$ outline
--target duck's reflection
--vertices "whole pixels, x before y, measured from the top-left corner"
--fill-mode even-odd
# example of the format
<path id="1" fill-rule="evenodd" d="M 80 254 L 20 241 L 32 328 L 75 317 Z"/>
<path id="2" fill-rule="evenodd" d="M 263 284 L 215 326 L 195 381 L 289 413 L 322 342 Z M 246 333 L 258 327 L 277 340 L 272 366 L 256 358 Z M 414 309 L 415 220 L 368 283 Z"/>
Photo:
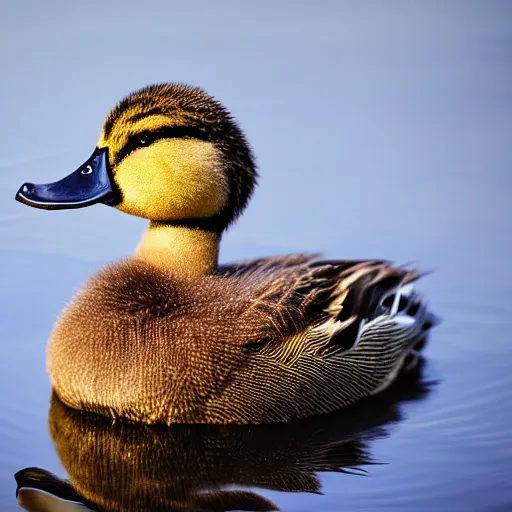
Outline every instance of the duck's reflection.
<path id="1" fill-rule="evenodd" d="M 413 373 L 403 377 L 386 393 L 334 414 L 284 425 L 246 427 L 205 425 L 162 427 L 150 427 L 125 423 L 112 424 L 111 420 L 67 408 L 54 395 L 49 414 L 49 429 L 58 454 L 71 480 L 61 480 L 40 468 L 29 468 L 16 473 L 18 500 L 21 506 L 32 511 L 65 511 L 90 509 L 106 511 L 143 510 L 159 511 L 182 510 L 205 511 L 252 510 L 278 510 L 277 505 L 255 491 L 237 490 L 252 487 L 290 492 L 320 493 L 319 472 L 348 472 L 365 473 L 363 466 L 371 464 L 370 440 L 387 435 L 385 426 L 401 420 L 399 402 L 420 399 L 426 395 L 428 386 L 422 382 L 420 368 Z"/>

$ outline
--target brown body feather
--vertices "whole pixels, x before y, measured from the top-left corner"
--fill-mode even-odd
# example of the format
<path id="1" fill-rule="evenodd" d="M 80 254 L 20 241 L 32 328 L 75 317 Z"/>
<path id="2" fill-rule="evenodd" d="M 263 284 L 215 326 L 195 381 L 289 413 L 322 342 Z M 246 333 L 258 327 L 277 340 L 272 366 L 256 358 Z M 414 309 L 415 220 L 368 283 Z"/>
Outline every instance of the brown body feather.
<path id="1" fill-rule="evenodd" d="M 54 331 L 49 349 L 49 369 L 56 392 L 65 402 L 73 407 L 145 422 L 228 423 L 278 422 L 335 410 L 376 391 L 423 332 L 419 321 L 400 335 L 377 343 L 361 338 L 355 347 L 361 321 L 370 319 L 385 297 L 402 283 L 415 278 L 413 274 L 376 261 L 322 262 L 306 255 L 258 260 L 219 268 L 218 273 L 192 282 L 174 277 L 140 261 L 132 259 L 106 267 L 86 285 L 63 314 Z"/>

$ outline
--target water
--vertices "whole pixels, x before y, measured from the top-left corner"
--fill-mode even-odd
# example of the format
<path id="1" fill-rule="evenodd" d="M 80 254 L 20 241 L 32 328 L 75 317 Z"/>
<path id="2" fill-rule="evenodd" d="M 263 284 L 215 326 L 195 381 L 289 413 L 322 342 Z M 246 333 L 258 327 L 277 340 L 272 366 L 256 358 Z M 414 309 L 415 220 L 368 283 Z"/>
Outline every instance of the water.
<path id="1" fill-rule="evenodd" d="M 106 207 L 51 213 L 32 210 L 12 200 L 21 181 L 48 182 L 75 169 L 93 150 L 104 114 L 122 95 L 150 82 L 176 80 L 201 85 L 222 100 L 240 121 L 258 156 L 261 183 L 248 211 L 223 240 L 221 260 L 297 251 L 322 251 L 329 257 L 383 257 L 399 262 L 414 261 L 432 273 L 419 284 L 434 311 L 444 319 L 431 335 L 421 382 L 351 412 L 297 428 L 244 432 L 227 429 L 181 429 L 176 433 L 146 433 L 138 442 L 145 447 L 153 437 L 174 456 L 176 466 L 156 458 L 154 480 L 137 479 L 139 469 L 123 474 L 123 459 L 108 459 L 120 480 L 109 480 L 109 492 L 123 494 L 123 482 L 150 483 L 156 497 L 174 493 L 184 503 L 193 488 L 220 486 L 225 491 L 245 489 L 244 506 L 263 506 L 269 500 L 283 510 L 427 510 L 502 511 L 512 509 L 511 468 L 512 377 L 510 372 L 512 217 L 510 200 L 512 152 L 512 9 L 508 2 L 393 3 L 379 4 L 316 2 L 198 3 L 188 6 L 159 2 L 30 3 L 5 0 L 0 5 L 1 80 L 0 85 L 0 232 L 1 236 L 0 499 L 2 510 L 18 510 L 14 473 L 28 465 L 43 468 L 63 479 L 78 469 L 63 457 L 66 435 L 54 445 L 48 428 L 51 391 L 45 369 L 45 343 L 54 320 L 79 284 L 105 262 L 131 252 L 146 224 Z M 106 433 L 120 443 L 133 443 L 137 435 L 99 425 L 85 425 L 97 440 Z M 57 425 L 73 425 L 73 418 L 61 414 Z M 335 471 L 350 468 L 364 474 L 354 475 Z M 241 499 L 239 495 L 221 495 L 220 500 Z M 94 479 L 81 483 L 90 492 Z M 108 456 L 99 449 L 97 464 Z"/>

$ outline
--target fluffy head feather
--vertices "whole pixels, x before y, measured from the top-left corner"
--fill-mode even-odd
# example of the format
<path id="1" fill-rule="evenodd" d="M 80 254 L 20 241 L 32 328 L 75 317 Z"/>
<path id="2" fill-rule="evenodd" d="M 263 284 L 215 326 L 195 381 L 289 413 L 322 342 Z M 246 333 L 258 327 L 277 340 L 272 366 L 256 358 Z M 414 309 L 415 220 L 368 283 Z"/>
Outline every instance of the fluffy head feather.
<path id="1" fill-rule="evenodd" d="M 219 157 L 221 170 L 227 186 L 227 198 L 223 207 L 210 221 L 216 231 L 221 231 L 236 219 L 246 205 L 255 187 L 257 176 L 255 161 L 248 143 L 243 133 L 230 114 L 221 103 L 200 88 L 171 83 L 162 83 L 148 86 L 134 92 L 123 99 L 113 108 L 106 118 L 98 146 L 108 145 L 110 162 L 115 171 L 116 166 L 134 149 L 134 136 L 153 131 L 160 138 L 167 137 L 205 141 L 213 144 Z M 156 121 L 146 129 L 142 121 L 151 119 Z M 138 133 L 132 133 L 135 126 L 139 126 Z M 168 131 L 162 133 L 162 123 Z"/>

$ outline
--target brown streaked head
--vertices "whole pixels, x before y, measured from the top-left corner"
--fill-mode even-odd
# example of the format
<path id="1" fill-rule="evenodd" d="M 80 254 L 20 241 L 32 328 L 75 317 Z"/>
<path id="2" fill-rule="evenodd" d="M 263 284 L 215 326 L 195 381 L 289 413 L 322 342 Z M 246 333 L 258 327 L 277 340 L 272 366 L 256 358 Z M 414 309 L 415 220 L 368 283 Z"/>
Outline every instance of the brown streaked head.
<path id="1" fill-rule="evenodd" d="M 60 209 L 79 208 L 98 203 L 108 204 L 128 213 L 155 221 L 201 228 L 220 233 L 239 215 L 253 192 L 257 177 L 257 172 L 251 150 L 242 132 L 222 104 L 199 88 L 174 83 L 162 83 L 145 87 L 127 96 L 114 107 L 105 120 L 98 144 L 91 157 L 73 173 L 56 182 L 38 185 L 30 183 L 23 184 L 16 195 L 16 199 L 30 206 L 46 209 Z"/>
<path id="2" fill-rule="evenodd" d="M 109 159 L 115 182 L 121 193 L 121 201 L 115 206 L 125 212 L 157 221 L 179 222 L 206 225 L 220 233 L 236 218 L 245 206 L 255 186 L 257 174 L 253 156 L 244 135 L 222 104 L 199 88 L 179 84 L 165 83 L 145 87 L 127 96 L 114 107 L 105 120 L 98 144 L 99 148 L 108 147 Z"/>

